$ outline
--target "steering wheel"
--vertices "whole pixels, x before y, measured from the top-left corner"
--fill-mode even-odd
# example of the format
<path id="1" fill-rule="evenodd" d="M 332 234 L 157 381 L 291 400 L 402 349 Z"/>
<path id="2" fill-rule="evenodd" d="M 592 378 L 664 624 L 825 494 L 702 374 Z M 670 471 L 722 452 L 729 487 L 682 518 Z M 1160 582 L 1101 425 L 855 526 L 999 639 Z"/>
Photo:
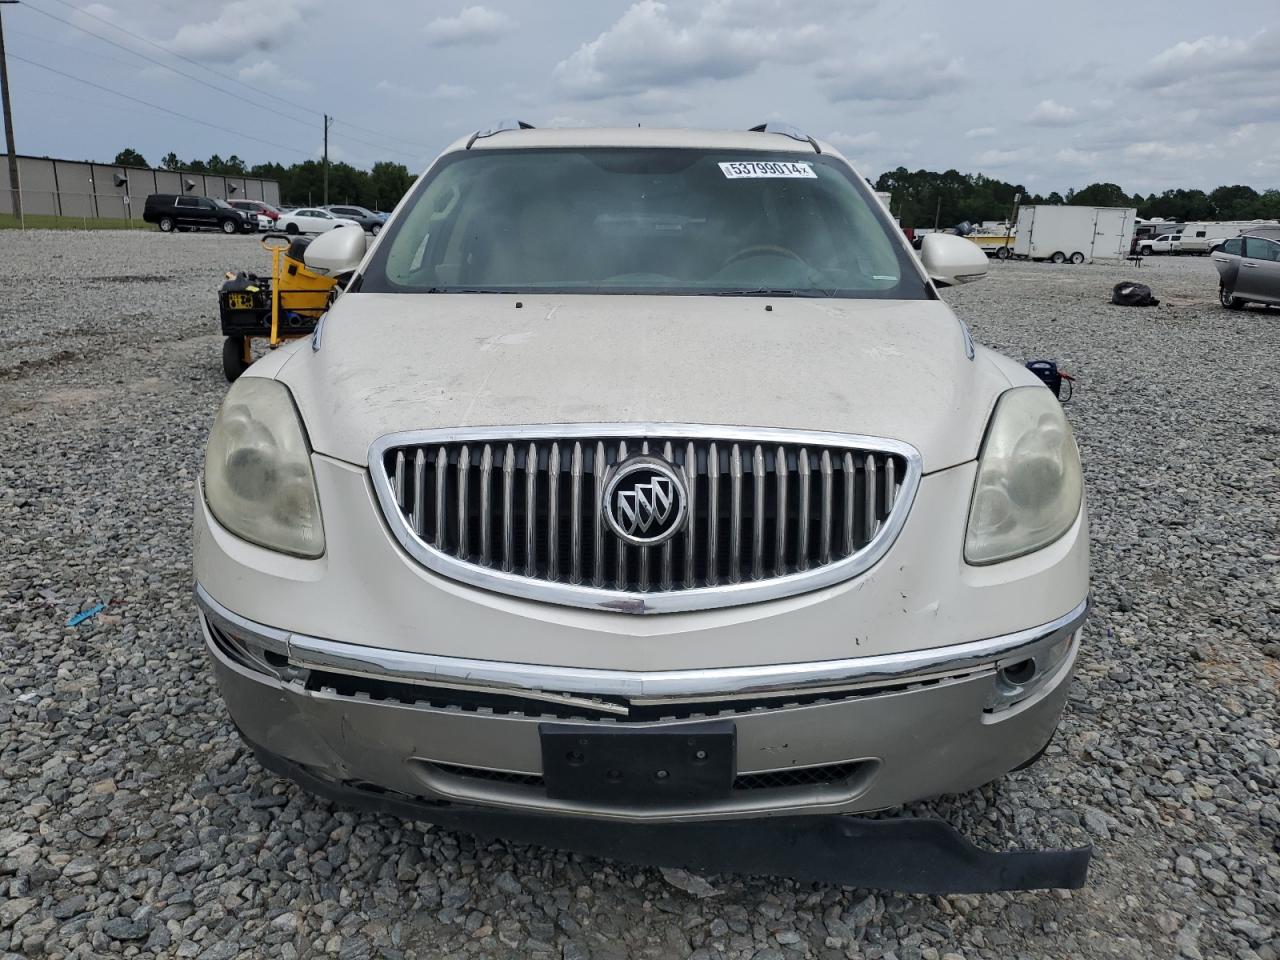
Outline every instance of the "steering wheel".
<path id="1" fill-rule="evenodd" d="M 795 260 L 807 266 L 807 262 L 795 252 L 779 245 L 758 244 L 749 246 L 738 251 L 725 260 L 721 266 L 721 270 L 742 259 L 752 256 L 763 254 L 767 254 L 787 257 Z"/>

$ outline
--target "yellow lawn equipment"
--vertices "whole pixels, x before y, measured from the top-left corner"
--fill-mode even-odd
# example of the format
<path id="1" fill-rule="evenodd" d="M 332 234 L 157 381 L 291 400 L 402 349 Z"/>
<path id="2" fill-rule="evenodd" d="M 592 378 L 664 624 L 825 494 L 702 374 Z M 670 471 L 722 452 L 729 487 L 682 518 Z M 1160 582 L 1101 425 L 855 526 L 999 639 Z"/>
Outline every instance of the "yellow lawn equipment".
<path id="1" fill-rule="evenodd" d="M 303 257 L 310 240 L 269 232 L 260 242 L 272 255 L 271 276 L 263 277 L 244 271 L 234 274 L 229 273 L 219 292 L 219 308 L 222 332 L 225 338 L 223 349 L 223 368 L 228 381 L 236 380 L 252 361 L 252 344 L 254 339 L 267 339 L 270 349 L 287 340 L 306 336 L 313 332 L 317 321 L 327 308 L 339 280 L 307 269 Z"/>

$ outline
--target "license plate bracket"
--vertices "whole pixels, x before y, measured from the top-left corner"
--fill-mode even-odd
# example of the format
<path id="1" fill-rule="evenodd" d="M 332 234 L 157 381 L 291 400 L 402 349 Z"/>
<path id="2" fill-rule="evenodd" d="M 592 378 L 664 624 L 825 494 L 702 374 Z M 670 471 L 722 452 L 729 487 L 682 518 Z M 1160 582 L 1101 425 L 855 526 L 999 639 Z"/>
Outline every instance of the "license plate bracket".
<path id="1" fill-rule="evenodd" d="M 674 805 L 722 800 L 730 795 L 736 767 L 736 726 L 731 720 L 666 725 L 658 729 L 617 727 L 605 728 L 576 724 L 540 723 L 544 783 L 548 798 L 561 801 L 611 805 Z"/>

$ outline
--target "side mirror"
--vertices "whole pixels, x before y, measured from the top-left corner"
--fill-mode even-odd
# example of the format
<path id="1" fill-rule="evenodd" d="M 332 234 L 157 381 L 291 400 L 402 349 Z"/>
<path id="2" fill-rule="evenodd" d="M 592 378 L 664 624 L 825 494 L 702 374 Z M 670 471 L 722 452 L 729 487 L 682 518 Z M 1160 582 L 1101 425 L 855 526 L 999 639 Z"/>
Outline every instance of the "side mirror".
<path id="1" fill-rule="evenodd" d="M 364 231 L 342 230 L 332 230 L 323 234 L 311 241 L 304 252 L 303 259 L 306 266 L 318 273 L 333 276 L 354 271 L 364 257 L 367 247 Z"/>
<path id="2" fill-rule="evenodd" d="M 926 273 L 939 287 L 975 281 L 986 275 L 989 265 L 986 254 L 978 245 L 965 238 L 951 234 L 932 233 L 924 236 L 920 250 L 920 257 Z"/>

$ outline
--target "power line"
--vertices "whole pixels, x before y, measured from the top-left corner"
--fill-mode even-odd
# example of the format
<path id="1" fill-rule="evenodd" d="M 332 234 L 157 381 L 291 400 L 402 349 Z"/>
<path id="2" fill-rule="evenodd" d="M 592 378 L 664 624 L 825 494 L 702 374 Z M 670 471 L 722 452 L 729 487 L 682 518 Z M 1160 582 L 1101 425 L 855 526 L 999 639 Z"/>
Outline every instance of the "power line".
<path id="1" fill-rule="evenodd" d="M 10 54 L 11 58 L 37 68 L 103 91 L 141 105 L 230 134 L 311 158 L 310 154 L 295 147 L 282 144 L 226 127 L 156 104 L 129 95 L 97 83 L 36 62 L 15 54 Z"/>
<path id="2" fill-rule="evenodd" d="M 293 107 L 312 113 L 320 112 L 311 107 L 301 104 L 279 95 L 253 86 L 231 75 L 218 70 L 190 57 L 171 50 L 153 40 L 122 27 L 105 18 L 65 0 L 54 0 L 58 3 L 164 52 L 168 55 L 189 63 L 257 93 Z M 423 143 L 392 135 L 344 121 L 348 126 L 374 136 L 406 144 L 412 147 L 430 152 L 432 148 Z M 384 147 L 366 143 L 379 149 L 389 149 Z"/>
<path id="3" fill-rule="evenodd" d="M 37 33 L 9 28 L 6 33 L 23 37 L 27 39 L 60 47 L 64 49 L 76 51 L 79 55 L 87 55 L 114 64 L 133 69 L 136 65 L 106 54 L 86 49 L 81 45 L 55 39 Z M 26 4 L 29 9 L 36 9 Z"/>
<path id="4" fill-rule="evenodd" d="M 209 88 L 296 123 L 313 128 L 313 121 L 300 118 L 213 83 L 201 77 L 195 76 L 85 28 L 71 21 L 48 12 L 28 2 L 25 6 L 42 15 L 72 28 L 154 65 Z M 345 138 L 376 150 L 400 154 L 417 160 L 418 156 L 398 148 L 387 145 L 373 143 L 344 133 Z M 111 62 L 122 63 L 108 57 Z"/>
<path id="5" fill-rule="evenodd" d="M 237 94 L 204 79 L 187 73 L 144 54 L 132 48 L 91 31 L 71 21 L 48 12 L 28 2 L 23 5 L 33 11 L 88 35 L 139 58 L 198 83 L 202 84 L 227 95 L 235 97 L 262 109 L 267 110 L 292 121 L 311 126 L 313 121 L 300 119 L 269 106 L 251 100 L 241 94 Z"/>

